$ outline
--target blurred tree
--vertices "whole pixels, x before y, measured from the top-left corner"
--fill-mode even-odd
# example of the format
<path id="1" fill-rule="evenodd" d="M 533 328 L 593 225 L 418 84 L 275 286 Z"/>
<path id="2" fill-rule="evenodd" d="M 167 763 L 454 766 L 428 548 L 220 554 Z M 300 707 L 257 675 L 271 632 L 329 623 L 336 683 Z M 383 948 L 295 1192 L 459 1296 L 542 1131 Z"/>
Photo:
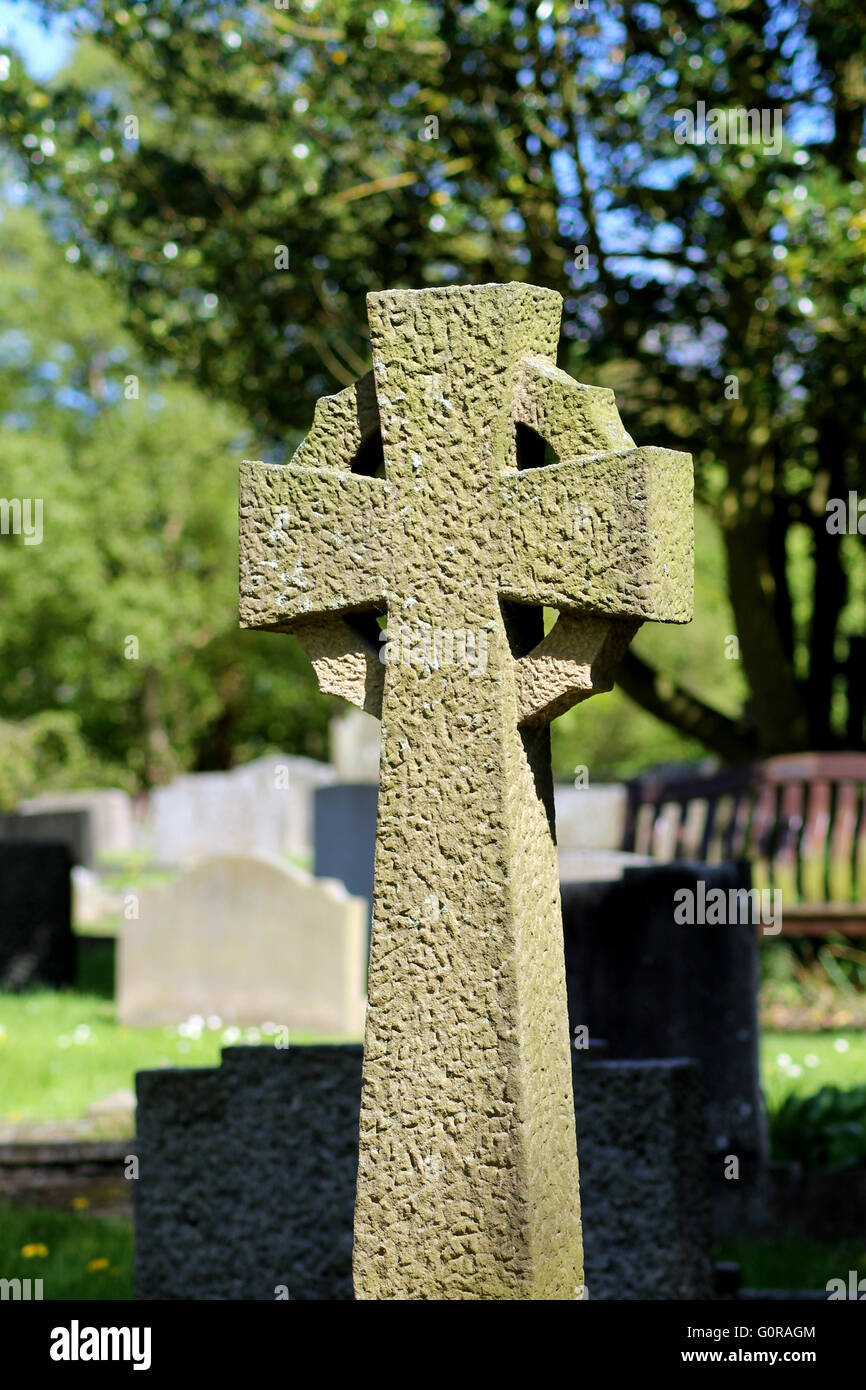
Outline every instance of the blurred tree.
<path id="1" fill-rule="evenodd" d="M 345 383 L 367 367 L 364 293 L 385 286 L 528 277 L 565 293 L 564 361 L 579 377 L 615 384 L 627 424 L 640 439 L 688 449 L 696 455 L 698 497 L 720 526 L 747 695 L 739 709 L 726 708 L 718 687 L 731 688 L 727 618 L 717 630 L 711 664 L 686 686 L 658 631 L 640 633 L 619 681 L 645 708 L 724 757 L 735 759 L 806 747 L 862 746 L 866 569 L 861 536 L 828 532 L 826 504 L 862 484 L 864 340 L 856 325 L 866 299 L 863 112 L 866 17 L 844 0 L 816 4 L 739 0 L 513 5 L 302 0 L 299 8 L 193 0 L 129 5 L 43 0 L 44 15 L 73 11 L 90 37 L 69 69 L 49 84 L 35 83 L 14 60 L 0 96 L 7 137 L 51 206 L 54 234 L 126 290 L 129 327 L 149 351 L 218 396 L 238 402 L 278 458 L 308 422 L 313 398 Z M 708 108 L 763 111 L 781 143 L 679 144 L 677 112 Z"/>
<path id="2" fill-rule="evenodd" d="M 273 747 L 325 756 L 330 702 L 319 694 L 295 645 L 266 634 L 241 634 L 237 627 L 237 466 L 246 432 L 242 417 L 138 361 L 113 290 L 96 277 L 69 264 L 32 209 L 0 208 L 0 254 L 7 272 L 0 286 L 0 419 L 4 428 L 2 497 L 30 502 L 31 536 L 11 526 L 0 537 L 0 590 L 4 597 L 0 636 L 0 715 L 21 725 L 0 730 L 6 776 L 0 783 L 0 802 L 42 788 L 102 781 L 133 787 L 161 782 L 185 768 L 219 768 Z M 27 765 L 32 784 L 20 784 Z"/>

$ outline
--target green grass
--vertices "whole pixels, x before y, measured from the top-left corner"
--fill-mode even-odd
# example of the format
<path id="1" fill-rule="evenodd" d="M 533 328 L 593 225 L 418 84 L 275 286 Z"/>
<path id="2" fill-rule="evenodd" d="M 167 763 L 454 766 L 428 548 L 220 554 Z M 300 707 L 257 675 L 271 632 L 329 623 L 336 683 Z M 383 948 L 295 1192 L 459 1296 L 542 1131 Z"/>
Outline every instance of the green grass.
<path id="1" fill-rule="evenodd" d="M 0 996 L 0 1065 L 3 1077 L 0 1120 L 61 1120 L 80 1117 L 93 1102 L 118 1089 L 133 1089 L 135 1071 L 160 1066 L 216 1065 L 221 1047 L 233 1042 L 256 1041 L 255 1035 L 227 1033 L 223 1027 L 203 1027 L 198 1036 L 184 1036 L 175 1028 L 131 1029 L 117 1026 L 113 1017 L 111 948 L 98 943 L 80 955 L 79 990 Z M 128 1223 L 119 1218 L 97 1218 L 83 1212 L 1 1206 L 0 1211 L 0 1278 L 43 1278 L 45 1299 L 128 1299 L 132 1297 L 132 1232 Z M 866 1080 L 866 1038 L 854 1030 L 837 1030 L 828 1034 L 767 1032 L 761 1042 L 762 1072 L 769 1102 L 775 1109 L 789 1093 L 807 1094 L 828 1083 L 848 1087 Z M 740 1263 L 745 1288 L 823 1289 L 830 1278 L 846 1278 L 849 1268 L 866 1274 L 866 1242 L 825 1245 L 794 1241 L 726 1243 L 718 1248 L 716 1257 Z M 23 1256 L 22 1249 L 29 1245 L 46 1246 L 48 1255 Z M 106 1267 L 88 1269 L 92 1260 L 108 1260 Z M 849 1045 L 844 1052 L 833 1046 L 839 1038 Z M 806 1058 L 817 1057 L 817 1065 L 808 1065 Z"/>
<path id="2" fill-rule="evenodd" d="M 128 1300 L 133 1297 L 133 1248 L 131 1223 L 118 1218 L 97 1218 L 84 1213 L 11 1206 L 0 1203 L 0 1278 L 43 1279 L 43 1299 Z M 764 1242 L 722 1242 L 716 1247 L 715 1258 L 740 1264 L 744 1288 L 825 1289 L 830 1278 L 848 1278 L 848 1270 L 866 1271 L 866 1241 L 820 1244 L 799 1240 Z M 24 1250 L 36 1246 L 36 1251 L 25 1256 Z"/>
<path id="3" fill-rule="evenodd" d="M 797 1239 L 782 1241 L 758 1241 L 725 1242 L 718 1244 L 715 1250 L 716 1260 L 734 1261 L 741 1266 L 742 1287 L 752 1289 L 824 1290 L 830 1278 L 847 1278 L 850 1269 L 866 1274 L 866 1241 L 820 1244 Z"/>
<path id="4" fill-rule="evenodd" d="M 171 1065 L 215 1065 L 219 1059 L 222 1031 L 205 1029 L 199 1038 L 182 1038 L 175 1028 L 131 1029 L 115 1025 L 113 1004 L 97 996 L 83 993 L 45 991 L 16 996 L 0 995 L 0 1025 L 4 1030 L 0 1052 L 3 1075 L 0 1120 L 53 1120 L 81 1116 L 92 1103 L 119 1089 L 132 1089 L 135 1071 Z"/>
<path id="5" fill-rule="evenodd" d="M 95 1218 L 83 1213 L 13 1206 L 3 1203 L 0 1207 L 0 1278 L 43 1279 L 43 1300 L 87 1299 L 92 1300 L 128 1300 L 133 1298 L 133 1244 L 131 1223 L 119 1218 Z M 36 1246 L 29 1255 L 22 1252 Z"/>
<path id="6" fill-rule="evenodd" d="M 0 1061 L 3 1077 L 0 1093 L 0 1120 L 58 1120 L 81 1116 L 92 1103 L 119 1089 L 133 1089 L 135 1071 L 163 1066 L 210 1066 L 218 1064 L 221 1047 L 234 1043 L 266 1041 L 254 1032 L 204 1026 L 198 1036 L 183 1036 L 176 1027 L 129 1028 L 116 1025 L 111 997 L 113 972 L 111 946 L 94 943 L 81 953 L 77 990 L 0 995 Z M 830 1083 L 845 1088 L 866 1081 L 866 1036 L 856 1030 L 836 1030 L 825 1033 L 767 1032 L 761 1039 L 761 1069 L 768 1105 L 775 1110 L 791 1092 L 805 1095 Z M 836 1048 L 839 1041 L 848 1045 L 843 1052 Z M 296 1042 L 311 1040 L 298 1035 Z"/>
<path id="7" fill-rule="evenodd" d="M 769 1109 L 777 1109 L 786 1096 L 792 1093 L 804 1095 L 814 1092 L 826 1085 L 835 1085 L 843 1089 L 866 1083 L 866 1034 L 856 1029 L 835 1029 L 818 1033 L 768 1031 L 761 1036 L 761 1073 L 766 1102 Z M 841 1049 L 837 1044 L 846 1044 Z"/>
<path id="8" fill-rule="evenodd" d="M 77 988 L 63 991 L 41 990 L 0 996 L 0 1124 L 27 1121 L 59 1121 L 81 1118 L 90 1105 L 118 1090 L 133 1090 L 136 1071 L 167 1066 L 217 1066 L 222 1046 L 269 1042 L 261 1029 L 228 1027 L 213 1019 L 195 1027 L 177 1026 L 134 1028 L 117 1025 L 113 1000 L 114 954 L 112 942 L 95 941 L 78 950 Z M 332 1041 L 295 1033 L 292 1042 Z"/>

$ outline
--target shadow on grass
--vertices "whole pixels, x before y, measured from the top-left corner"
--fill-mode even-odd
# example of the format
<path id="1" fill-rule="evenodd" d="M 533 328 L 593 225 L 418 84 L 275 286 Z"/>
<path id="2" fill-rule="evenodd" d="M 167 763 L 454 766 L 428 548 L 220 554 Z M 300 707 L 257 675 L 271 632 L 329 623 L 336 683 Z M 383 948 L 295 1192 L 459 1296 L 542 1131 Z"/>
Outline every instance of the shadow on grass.
<path id="1" fill-rule="evenodd" d="M 723 1242 L 716 1246 L 715 1255 L 717 1260 L 737 1262 L 740 1266 L 743 1288 L 750 1289 L 823 1290 L 831 1278 L 847 1278 L 850 1268 L 866 1273 L 866 1241 L 842 1241 L 834 1243 L 820 1243 L 797 1238 L 780 1240 L 743 1239 Z"/>
<path id="2" fill-rule="evenodd" d="M 114 1000 L 116 964 L 116 939 L 112 937 L 78 935 L 76 939 L 76 965 L 74 987 L 76 991 L 108 1000 Z"/>

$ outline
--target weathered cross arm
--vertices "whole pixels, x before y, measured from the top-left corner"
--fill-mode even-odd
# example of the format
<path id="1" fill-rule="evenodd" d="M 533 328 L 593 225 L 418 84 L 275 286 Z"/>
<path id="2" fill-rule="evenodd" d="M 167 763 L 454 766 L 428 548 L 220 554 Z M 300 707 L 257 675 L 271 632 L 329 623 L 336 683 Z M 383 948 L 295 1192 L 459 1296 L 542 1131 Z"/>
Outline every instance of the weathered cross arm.
<path id="1" fill-rule="evenodd" d="M 515 664 L 520 724 L 545 723 L 596 691 L 611 688 L 616 667 L 641 623 L 646 620 L 688 622 L 691 616 L 692 539 L 690 517 L 692 478 L 690 456 L 662 449 L 633 447 L 576 458 L 542 468 L 509 471 L 501 476 L 501 512 L 506 530 L 499 581 L 501 596 L 512 601 L 540 603 L 561 610 L 555 626 L 534 650 Z M 553 410 L 537 412 L 539 433 L 548 431 L 559 402 L 552 396 Z M 561 389 L 560 399 L 574 417 L 575 392 Z"/>
<path id="2" fill-rule="evenodd" d="M 301 643 L 313 665 L 321 690 L 344 698 L 376 715 L 381 714 L 384 674 L 377 644 L 354 623 L 351 615 L 369 614 L 384 607 L 385 588 L 391 565 L 388 499 L 391 485 L 359 468 L 365 447 L 374 440 L 380 422 L 371 372 L 352 386 L 317 403 L 312 428 L 288 465 L 243 464 L 240 490 L 241 626 L 291 632 Z"/>
<path id="3" fill-rule="evenodd" d="M 333 469 L 244 463 L 241 472 L 240 499 L 241 567 L 241 626 L 293 633 L 298 638 L 312 663 L 322 692 L 340 696 L 378 716 L 381 712 L 384 672 L 377 645 L 352 624 L 351 613 L 362 614 L 382 608 L 390 562 L 388 511 L 389 485 L 383 480 Z"/>
<path id="4" fill-rule="evenodd" d="M 287 467 L 246 462 L 242 467 L 240 496 L 241 626 L 290 632 L 298 638 L 313 664 L 321 691 L 338 695 L 377 715 L 381 712 L 384 673 L 377 645 L 354 624 L 351 616 L 383 608 L 386 578 L 390 571 L 390 530 L 387 520 L 389 484 L 365 473 L 362 451 L 375 440 L 380 422 L 372 371 L 351 386 L 316 403 L 312 427 Z"/>
<path id="5" fill-rule="evenodd" d="M 514 421 L 527 426 L 548 442 L 559 458 L 587 455 L 605 450 L 633 447 L 634 442 L 623 426 L 612 390 L 578 382 L 544 358 L 528 356 L 521 360 L 514 384 Z"/>
<path id="6" fill-rule="evenodd" d="M 508 529 L 499 575 L 500 593 L 509 599 L 619 618 L 685 623 L 691 620 L 692 545 L 689 512 L 692 489 L 691 456 L 651 446 L 590 455 L 541 468 L 503 473 L 501 509 Z"/>
<path id="7" fill-rule="evenodd" d="M 370 609 L 383 602 L 389 561 L 386 543 L 388 484 L 384 481 L 334 469 L 253 463 L 245 463 L 241 469 L 240 522 L 242 537 L 241 626 L 291 631 L 295 623 L 314 617 Z"/>

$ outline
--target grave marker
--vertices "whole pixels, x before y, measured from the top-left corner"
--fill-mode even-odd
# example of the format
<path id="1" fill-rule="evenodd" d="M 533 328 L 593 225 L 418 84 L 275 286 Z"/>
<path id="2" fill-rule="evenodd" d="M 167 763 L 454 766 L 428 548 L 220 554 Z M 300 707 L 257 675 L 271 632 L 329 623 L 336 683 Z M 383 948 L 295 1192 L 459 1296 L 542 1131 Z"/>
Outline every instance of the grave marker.
<path id="1" fill-rule="evenodd" d="M 582 1295 L 581 1240 L 548 723 L 574 703 L 611 686 L 614 667 L 643 620 L 688 621 L 691 615 L 691 467 L 688 455 L 635 446 L 621 425 L 612 392 L 578 384 L 555 367 L 562 299 L 555 292 L 523 284 L 369 294 L 373 373 L 317 405 L 312 428 L 288 466 L 245 464 L 241 487 L 241 615 L 243 626 L 295 633 L 313 660 L 321 688 L 382 716 L 382 752 L 355 1226 L 354 1279 L 358 1299 L 576 1299 Z M 401 659 L 382 664 L 377 615 L 401 633 Z M 418 634 L 422 660 L 406 659 L 405 627 Z M 558 621 L 545 637 L 542 605 L 559 610 Z M 545 442 L 559 460 L 544 467 Z"/>
<path id="2" fill-rule="evenodd" d="M 72 932 L 70 875 L 71 865 L 68 847 L 64 844 L 30 842 L 8 843 L 0 841 L 0 991 L 14 991 L 39 987 L 63 988 L 73 984 L 75 969 L 75 939 Z"/>
<path id="3" fill-rule="evenodd" d="M 138 919 L 125 921 L 119 940 L 117 999 L 118 1019 L 133 1026 L 179 1023 L 195 1015 L 215 1015 L 230 1025 L 259 1025 L 267 1021 L 295 1032 L 359 1039 L 363 1032 L 366 954 L 365 903 L 348 895 L 341 884 L 317 879 L 275 857 L 226 855 L 199 862 L 170 883 L 153 887 L 142 896 Z"/>

